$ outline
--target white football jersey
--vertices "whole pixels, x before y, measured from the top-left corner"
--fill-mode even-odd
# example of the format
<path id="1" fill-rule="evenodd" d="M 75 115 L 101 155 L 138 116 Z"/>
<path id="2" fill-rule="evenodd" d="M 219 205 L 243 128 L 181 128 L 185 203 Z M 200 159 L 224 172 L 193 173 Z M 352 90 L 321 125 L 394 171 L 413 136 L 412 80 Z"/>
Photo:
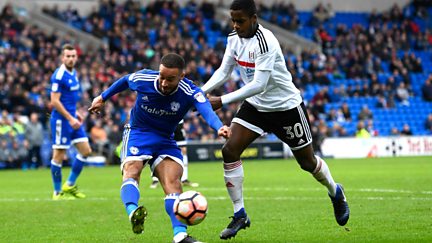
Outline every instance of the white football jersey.
<path id="1" fill-rule="evenodd" d="M 255 35 L 251 38 L 240 38 L 235 31 L 228 35 L 227 44 L 223 60 L 224 64 L 229 66 L 236 65 L 240 72 L 243 82 L 248 83 L 253 81 L 255 70 L 263 70 L 272 71 L 266 87 L 262 93 L 249 97 L 246 100 L 260 111 L 265 112 L 289 110 L 296 107 L 303 101 L 299 90 L 297 89 L 292 81 L 292 76 L 286 67 L 284 57 L 279 42 L 271 31 L 259 25 Z"/>

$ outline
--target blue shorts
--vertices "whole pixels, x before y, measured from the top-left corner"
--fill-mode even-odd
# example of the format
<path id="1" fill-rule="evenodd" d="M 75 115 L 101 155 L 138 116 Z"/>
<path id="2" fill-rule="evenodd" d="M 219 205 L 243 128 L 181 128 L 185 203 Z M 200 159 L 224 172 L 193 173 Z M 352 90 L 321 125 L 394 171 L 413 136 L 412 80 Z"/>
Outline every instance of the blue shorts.
<path id="1" fill-rule="evenodd" d="M 52 135 L 52 149 L 68 149 L 71 144 L 82 142 L 89 142 L 88 138 L 84 130 L 83 126 L 75 130 L 71 127 L 68 121 L 63 117 L 56 117 L 52 116 L 50 120 L 51 131 Z"/>
<path id="2" fill-rule="evenodd" d="M 149 131 L 142 131 L 135 129 L 131 129 L 129 124 L 125 125 L 125 129 L 123 133 L 123 143 L 121 153 L 121 170 L 123 170 L 124 164 L 133 161 L 143 161 L 144 164 L 149 163 L 152 173 L 155 168 L 161 161 L 167 157 L 172 159 L 183 167 L 183 159 L 180 148 L 177 145 L 176 141 L 172 137 L 167 137 L 158 133 Z"/>

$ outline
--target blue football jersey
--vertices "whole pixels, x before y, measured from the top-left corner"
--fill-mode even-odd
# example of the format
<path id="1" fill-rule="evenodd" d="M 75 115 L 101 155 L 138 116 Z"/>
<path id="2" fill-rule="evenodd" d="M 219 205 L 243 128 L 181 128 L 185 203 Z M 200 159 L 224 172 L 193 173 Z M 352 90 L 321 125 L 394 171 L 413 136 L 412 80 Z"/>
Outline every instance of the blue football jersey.
<path id="1" fill-rule="evenodd" d="M 191 107 L 195 106 L 198 110 L 212 127 L 217 130 L 223 125 L 213 112 L 209 103 L 201 89 L 195 85 L 188 78 L 183 78 L 179 83 L 177 90 L 168 95 L 162 94 L 158 89 L 158 83 L 159 71 L 145 69 L 134 73 L 126 75 L 121 78 L 107 90 L 101 94 L 104 101 L 112 95 L 128 88 L 137 92 L 137 96 L 135 104 L 131 111 L 129 123 L 132 129 L 137 129 L 143 131 L 156 132 L 163 136 L 172 136 L 177 126 Z"/>
<path id="2" fill-rule="evenodd" d="M 76 112 L 76 105 L 80 98 L 80 86 L 75 68 L 71 73 L 67 70 L 64 64 L 57 68 L 51 77 L 51 92 L 57 92 L 61 93 L 60 101 L 68 112 L 74 116 Z M 52 112 L 52 116 L 61 116 L 61 114 L 57 112 L 54 107 Z"/>

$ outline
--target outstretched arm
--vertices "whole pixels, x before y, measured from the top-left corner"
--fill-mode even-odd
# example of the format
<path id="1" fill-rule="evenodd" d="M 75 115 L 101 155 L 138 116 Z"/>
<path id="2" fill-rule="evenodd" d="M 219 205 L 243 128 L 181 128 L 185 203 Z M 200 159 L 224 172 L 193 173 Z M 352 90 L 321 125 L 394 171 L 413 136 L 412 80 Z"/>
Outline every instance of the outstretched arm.
<path id="1" fill-rule="evenodd" d="M 268 83 L 268 81 L 270 77 L 271 71 L 263 70 L 256 70 L 254 75 L 254 79 L 249 83 L 248 83 L 239 89 L 235 91 L 225 95 L 221 96 L 221 103 L 224 104 L 232 103 L 233 102 L 243 100 L 250 97 L 260 93 L 264 91 Z"/>
<path id="2" fill-rule="evenodd" d="M 220 86 L 225 82 L 227 81 L 231 74 L 236 64 L 235 59 L 231 56 L 229 48 L 227 47 L 220 67 L 216 70 L 212 76 L 201 89 L 204 93 L 208 93 L 212 91 L 214 89 Z"/>
<path id="3" fill-rule="evenodd" d="M 206 93 L 210 92 L 214 89 L 220 86 L 227 81 L 231 74 L 234 68 L 234 65 L 226 65 L 222 64 L 214 73 L 212 76 L 205 84 L 201 89 Z"/>
<path id="4" fill-rule="evenodd" d="M 218 136 L 219 136 L 223 137 L 227 139 L 230 137 L 231 133 L 231 131 L 229 127 L 225 125 L 223 125 L 218 131 Z"/>
<path id="5" fill-rule="evenodd" d="M 203 93 L 200 92 L 194 95 L 195 98 L 194 103 L 195 107 L 205 120 L 212 128 L 218 132 L 218 136 L 221 136 L 228 139 L 231 133 L 230 128 L 222 124 L 221 120 L 219 118 L 214 111 L 213 111 L 211 106 L 207 99 L 205 98 Z"/>
<path id="6" fill-rule="evenodd" d="M 95 114 L 99 114 L 103 107 L 105 103 L 101 95 L 100 95 L 93 99 L 91 106 L 88 110 L 90 113 Z"/>
<path id="7" fill-rule="evenodd" d="M 225 104 L 237 101 L 243 100 L 252 96 L 260 93 L 264 91 L 268 83 L 269 78 L 271 73 L 270 71 L 266 71 L 256 70 L 253 81 L 247 84 L 241 88 L 235 91 L 225 95 L 221 96 L 212 96 L 208 97 L 209 100 L 214 110 L 221 108 Z"/>
<path id="8" fill-rule="evenodd" d="M 131 75 L 126 75 L 119 79 L 100 95 L 93 99 L 91 107 L 87 110 L 91 113 L 99 113 L 104 105 L 106 100 L 107 100 L 114 95 L 125 90 L 129 87 L 128 82 L 129 76 Z"/>

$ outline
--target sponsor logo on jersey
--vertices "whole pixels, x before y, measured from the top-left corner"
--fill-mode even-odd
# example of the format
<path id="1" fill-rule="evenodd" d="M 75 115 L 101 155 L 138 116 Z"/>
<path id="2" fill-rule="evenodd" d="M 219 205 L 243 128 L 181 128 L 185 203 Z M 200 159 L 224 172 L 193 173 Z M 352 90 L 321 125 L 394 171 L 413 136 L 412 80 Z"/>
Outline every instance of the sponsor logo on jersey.
<path id="1" fill-rule="evenodd" d="M 159 116 L 170 115 L 177 115 L 176 111 L 173 112 L 164 110 L 165 109 L 151 108 L 146 105 L 142 105 L 139 107 L 145 111 L 151 114 Z"/>
<path id="2" fill-rule="evenodd" d="M 200 92 L 196 94 L 195 93 L 194 97 L 198 102 L 203 103 L 206 101 L 206 100 L 202 93 Z"/>
<path id="3" fill-rule="evenodd" d="M 255 69 L 251 68 L 246 68 L 245 71 L 247 77 L 250 78 L 254 76 Z"/>
<path id="4" fill-rule="evenodd" d="M 132 154 L 134 155 L 138 154 L 139 150 L 137 147 L 131 146 L 133 147 L 129 147 L 131 148 L 129 149 Z"/>
<path id="5" fill-rule="evenodd" d="M 253 74 L 255 70 L 252 68 L 246 68 L 245 70 L 246 74 L 249 74 L 247 75 L 252 74 Z"/>
<path id="6" fill-rule="evenodd" d="M 298 143 L 298 145 L 303 144 L 305 141 L 302 139 L 300 139 Z"/>
<path id="7" fill-rule="evenodd" d="M 171 110 L 174 112 L 178 111 L 180 107 L 180 103 L 172 101 L 170 105 L 171 105 Z"/>
<path id="8" fill-rule="evenodd" d="M 79 90 L 80 86 L 81 85 L 77 84 L 73 86 L 70 88 L 70 91 L 74 91 Z"/>

